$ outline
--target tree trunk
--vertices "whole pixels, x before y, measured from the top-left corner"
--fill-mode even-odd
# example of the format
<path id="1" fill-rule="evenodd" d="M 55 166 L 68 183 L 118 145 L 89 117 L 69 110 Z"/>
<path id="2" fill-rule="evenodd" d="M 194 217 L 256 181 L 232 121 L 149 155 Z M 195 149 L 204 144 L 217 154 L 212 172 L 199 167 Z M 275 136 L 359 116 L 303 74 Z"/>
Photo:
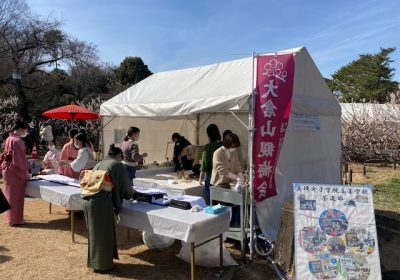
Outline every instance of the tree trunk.
<path id="1" fill-rule="evenodd" d="M 22 117 L 25 121 L 28 117 L 29 109 L 29 102 L 27 99 L 21 83 L 21 80 L 16 80 L 16 93 L 19 99 L 18 104 L 18 115 Z"/>
<path id="2" fill-rule="evenodd" d="M 294 275 L 294 219 L 293 208 L 294 210 L 293 200 L 290 200 L 283 205 L 281 215 L 281 225 L 279 231 L 278 237 L 275 243 L 275 255 L 276 259 L 284 270 L 289 271 Z"/>

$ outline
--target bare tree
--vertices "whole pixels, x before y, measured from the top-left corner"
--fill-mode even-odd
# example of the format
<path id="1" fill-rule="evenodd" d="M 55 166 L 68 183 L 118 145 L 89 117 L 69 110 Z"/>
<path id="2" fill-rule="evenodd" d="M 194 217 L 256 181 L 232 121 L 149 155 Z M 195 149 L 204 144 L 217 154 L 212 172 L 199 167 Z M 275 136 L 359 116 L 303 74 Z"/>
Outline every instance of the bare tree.
<path id="1" fill-rule="evenodd" d="M 28 77 L 36 72 L 43 72 L 43 66 L 54 65 L 57 69 L 57 63 L 62 62 L 72 63 L 78 61 L 85 61 L 97 58 L 96 53 L 96 47 L 76 39 L 71 38 L 60 29 L 61 25 L 60 21 L 54 19 L 49 16 L 43 19 L 36 15 L 32 14 L 24 0 L 2 0 L 0 5 L 0 84 L 12 84 L 17 88 L 15 92 L 19 99 L 18 110 L 19 115 L 27 116 L 29 103 L 26 96 L 25 89 L 30 88 Z"/>
<path id="2" fill-rule="evenodd" d="M 400 105 L 391 103 L 379 104 L 347 103 L 342 106 L 342 146 L 343 154 L 346 160 L 355 161 L 384 160 L 382 159 L 390 160 L 397 159 L 400 145 Z"/>

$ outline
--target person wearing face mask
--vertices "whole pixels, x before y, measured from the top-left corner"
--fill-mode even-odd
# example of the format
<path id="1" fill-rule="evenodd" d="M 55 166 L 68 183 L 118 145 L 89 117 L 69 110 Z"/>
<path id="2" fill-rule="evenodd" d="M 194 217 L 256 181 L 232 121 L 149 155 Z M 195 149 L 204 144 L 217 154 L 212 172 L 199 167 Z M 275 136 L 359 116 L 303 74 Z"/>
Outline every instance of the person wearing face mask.
<path id="1" fill-rule="evenodd" d="M 60 166 L 70 166 L 73 171 L 75 172 L 79 172 L 83 170 L 85 170 L 92 169 L 95 165 L 96 163 L 94 159 L 93 154 L 89 148 L 87 147 L 88 145 L 87 139 L 85 134 L 81 133 L 78 133 L 74 138 L 74 147 L 79 150 L 78 151 L 78 155 L 76 159 L 72 161 L 70 160 L 61 160 L 59 163 Z"/>
<path id="2" fill-rule="evenodd" d="M 213 157 L 213 164 L 211 181 L 211 185 L 229 188 L 229 183 L 238 181 L 242 185 L 244 185 L 244 180 L 242 172 L 242 167 L 239 158 L 238 153 L 236 150 L 240 145 L 239 137 L 235 134 L 231 133 L 226 135 L 223 139 L 223 145 L 214 152 Z"/>
<path id="3" fill-rule="evenodd" d="M 43 158 L 42 165 L 43 169 L 41 173 L 44 174 L 57 174 L 58 172 L 59 166 L 58 162 L 60 161 L 60 152 L 57 150 L 55 145 L 53 141 L 50 141 L 48 145 L 48 151 L 45 155 L 44 160 Z"/>
<path id="4" fill-rule="evenodd" d="M 70 141 L 64 145 L 61 151 L 60 158 L 60 160 L 64 161 L 67 160 L 72 161 L 76 159 L 78 155 L 79 150 L 74 147 L 74 137 L 78 134 L 78 130 L 74 128 L 69 130 L 68 135 L 69 133 L 69 139 Z M 79 172 L 74 172 L 70 166 L 66 165 L 59 168 L 58 173 L 68 177 L 78 179 L 80 174 Z"/>
<path id="5" fill-rule="evenodd" d="M 25 190 L 27 174 L 31 166 L 26 157 L 25 150 L 25 144 L 22 138 L 27 136 L 28 124 L 18 119 L 14 122 L 13 131 L 5 141 L 4 152 L 8 154 L 7 160 L 4 160 L 1 165 L 3 180 L 4 178 L 4 194 L 6 198 L 11 206 L 11 209 L 5 212 L 5 222 L 11 226 L 22 225 L 26 223 L 23 218 Z"/>
<path id="6" fill-rule="evenodd" d="M 124 139 L 123 143 L 121 144 L 121 148 L 123 155 L 123 162 L 128 172 L 130 180 L 131 179 L 135 178 L 136 170 L 136 166 L 143 164 L 143 158 L 147 157 L 147 153 L 139 154 L 139 148 L 137 142 L 140 137 L 140 129 L 136 127 L 130 127 L 128 130 L 127 135 Z"/>
<path id="7" fill-rule="evenodd" d="M 131 199 L 133 195 L 132 180 L 130 180 L 126 169 L 122 163 L 123 155 L 122 150 L 112 144 L 109 149 L 108 156 L 94 167 L 94 170 L 102 170 L 107 172 L 113 186 L 111 192 L 103 189 L 93 195 L 81 197 L 84 199 L 83 208 L 85 218 L 88 231 L 88 255 L 87 266 L 95 272 L 104 272 L 113 269 L 113 258 L 118 258 L 116 239 L 114 213 L 117 217 L 120 212 L 123 199 Z"/>

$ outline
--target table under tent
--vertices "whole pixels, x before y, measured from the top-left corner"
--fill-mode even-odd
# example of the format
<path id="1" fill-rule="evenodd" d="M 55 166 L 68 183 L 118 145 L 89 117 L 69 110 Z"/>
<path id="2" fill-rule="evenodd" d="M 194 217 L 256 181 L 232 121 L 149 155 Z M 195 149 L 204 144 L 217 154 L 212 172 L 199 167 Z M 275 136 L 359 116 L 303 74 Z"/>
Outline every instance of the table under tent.
<path id="1" fill-rule="evenodd" d="M 147 162 L 165 162 L 167 142 L 171 141 L 171 136 L 175 131 L 185 136 L 193 145 L 204 145 L 208 143 L 206 128 L 211 123 L 217 124 L 221 133 L 228 128 L 239 136 L 241 143 L 240 153 L 245 166 L 250 166 L 248 159 L 250 141 L 249 124 L 249 104 L 254 85 L 256 60 L 251 56 L 246 58 L 192 68 L 156 73 L 102 104 L 100 110 L 103 127 L 103 147 L 107 148 L 111 143 L 120 144 L 130 126 L 140 127 L 141 137 L 138 144 L 141 152 L 148 152 Z M 275 173 L 278 195 L 254 204 L 260 228 L 269 240 L 276 240 L 279 229 L 282 205 L 293 197 L 293 183 L 322 183 L 341 184 L 340 168 L 341 152 L 340 107 L 306 49 L 302 47 L 273 53 L 279 58 L 280 54 L 293 53 L 295 61 L 295 70 L 292 103 L 289 122 Z M 311 116 L 318 119 L 318 129 L 302 129 L 294 126 L 293 119 L 297 116 Z M 168 155 L 170 161 L 172 156 Z"/>

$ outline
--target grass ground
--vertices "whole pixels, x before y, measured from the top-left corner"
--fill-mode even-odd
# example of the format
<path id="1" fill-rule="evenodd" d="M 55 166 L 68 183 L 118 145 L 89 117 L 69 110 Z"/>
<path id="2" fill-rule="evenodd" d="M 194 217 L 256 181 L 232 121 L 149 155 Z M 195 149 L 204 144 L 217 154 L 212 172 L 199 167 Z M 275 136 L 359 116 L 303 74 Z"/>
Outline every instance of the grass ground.
<path id="1" fill-rule="evenodd" d="M 353 170 L 353 184 L 370 184 L 374 186 L 373 190 L 374 206 L 376 210 L 388 211 L 393 213 L 392 217 L 400 217 L 400 165 L 395 169 L 391 166 L 386 166 L 366 165 L 366 174 L 363 175 L 363 164 L 350 164 L 348 168 Z"/>

